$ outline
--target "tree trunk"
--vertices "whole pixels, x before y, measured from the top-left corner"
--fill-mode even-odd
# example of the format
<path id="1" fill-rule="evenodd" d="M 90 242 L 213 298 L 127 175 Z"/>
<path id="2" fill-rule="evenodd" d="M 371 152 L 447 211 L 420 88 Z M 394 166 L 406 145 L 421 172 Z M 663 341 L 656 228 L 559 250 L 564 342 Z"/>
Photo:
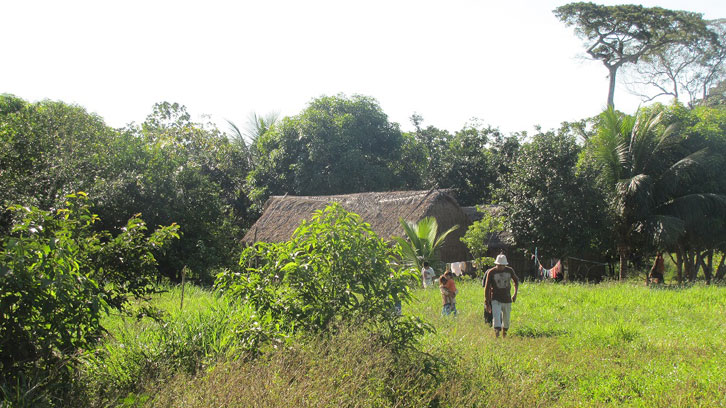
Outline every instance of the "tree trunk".
<path id="1" fill-rule="evenodd" d="M 616 75 L 617 67 L 608 67 L 609 73 L 609 88 L 607 106 L 614 109 L 614 94 L 616 82 Z"/>
<path id="2" fill-rule="evenodd" d="M 620 260 L 619 269 L 620 267 L 619 274 L 619 280 L 622 281 L 626 278 L 627 274 L 627 266 L 628 248 L 621 245 L 618 249 Z"/>
<path id="3" fill-rule="evenodd" d="M 567 282 L 569 278 L 569 274 L 570 264 L 569 257 L 566 257 L 565 260 L 565 264 L 563 276 L 563 281 L 566 282 Z"/>
<path id="4" fill-rule="evenodd" d="M 685 275 L 689 282 L 694 282 L 696 277 L 695 273 L 696 267 L 695 269 L 696 256 L 692 250 L 685 250 L 685 257 L 684 261 L 685 267 Z"/>
<path id="5" fill-rule="evenodd" d="M 726 267 L 724 267 L 724 266 L 726 259 L 726 254 L 725 252 L 722 256 L 718 266 L 716 270 L 716 274 L 715 279 L 717 281 L 723 279 L 726 274 Z"/>
<path id="6" fill-rule="evenodd" d="M 682 248 L 680 245 L 677 247 L 676 254 L 677 280 L 679 285 L 682 284 L 683 280 L 683 259 Z"/>
<path id="7" fill-rule="evenodd" d="M 702 259 L 702 265 L 706 282 L 707 285 L 711 283 L 713 267 L 713 249 L 710 249 Z"/>

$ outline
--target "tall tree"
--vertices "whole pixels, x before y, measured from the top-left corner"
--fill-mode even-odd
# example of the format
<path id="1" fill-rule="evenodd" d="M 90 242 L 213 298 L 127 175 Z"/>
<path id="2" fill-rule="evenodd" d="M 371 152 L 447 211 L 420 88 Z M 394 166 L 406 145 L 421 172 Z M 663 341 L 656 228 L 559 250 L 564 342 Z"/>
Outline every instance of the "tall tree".
<path id="1" fill-rule="evenodd" d="M 421 174 L 423 188 L 445 188 L 449 186 L 444 185 L 444 177 L 450 169 L 450 164 L 446 158 L 451 138 L 451 134 L 446 130 L 439 129 L 431 125 L 422 128 L 423 118 L 417 114 L 413 114 L 410 118 L 415 127 L 415 132 L 412 133 L 414 139 L 420 147 L 424 156 L 424 163 L 423 170 Z"/>
<path id="2" fill-rule="evenodd" d="M 396 177 L 403 141 L 403 137 L 396 123 L 391 123 L 376 101 L 369 97 L 358 95 L 351 96 L 339 95 L 314 99 L 305 110 L 295 117 L 284 118 L 258 139 L 256 146 L 259 157 L 249 177 L 249 182 L 252 188 L 251 197 L 259 204 L 270 195 L 287 193 L 301 195 L 339 194 L 369 191 L 383 191 L 399 187 L 404 183 Z"/>
<path id="3" fill-rule="evenodd" d="M 247 172 L 247 160 L 239 145 L 231 142 L 214 125 L 193 122 L 185 106 L 164 102 L 155 105 L 152 112 L 140 126 L 130 126 L 122 130 L 112 145 L 114 175 L 98 182 L 89 193 L 97 204 L 103 227 L 110 228 L 121 220 L 139 212 L 152 225 L 165 225 L 174 222 L 180 225 L 181 239 L 172 244 L 167 254 L 158 259 L 161 273 L 172 278 L 178 277 L 183 267 L 188 266 L 195 274 L 194 278 L 211 283 L 210 271 L 219 266 L 232 264 L 237 246 L 236 238 L 249 220 L 245 183 Z"/>
<path id="4" fill-rule="evenodd" d="M 111 162 L 116 153 L 111 147 L 117 133 L 105 124 L 99 116 L 89 113 L 82 107 L 61 102 L 47 100 L 31 104 L 12 95 L 0 95 L 0 205 L 4 208 L 0 213 L 0 230 L 9 225 L 9 214 L 4 209 L 11 204 L 20 204 L 47 209 L 56 208 L 65 201 L 65 196 L 74 192 L 91 190 L 97 181 L 113 173 Z"/>
<path id="5" fill-rule="evenodd" d="M 457 200 L 461 205 L 468 206 L 491 202 L 491 191 L 497 180 L 497 174 L 493 154 L 488 147 L 491 138 L 495 139 L 501 136 L 498 130 L 490 127 L 484 127 L 473 125 L 468 125 L 456 132 L 449 142 L 443 158 L 447 164 L 446 171 L 438 183 L 441 187 L 452 188 L 456 191 Z"/>
<path id="6" fill-rule="evenodd" d="M 586 52 L 593 59 L 601 61 L 609 72 L 609 86 L 607 106 L 614 107 L 614 94 L 617 70 L 626 64 L 636 64 L 642 58 L 650 55 L 666 46 L 677 43 L 688 44 L 710 34 L 700 14 L 683 11 L 673 11 L 658 7 L 648 8 L 638 5 L 626 5 L 606 6 L 582 2 L 563 5 L 554 10 L 554 15 L 568 26 L 575 26 L 575 33 L 586 42 Z"/>
<path id="7" fill-rule="evenodd" d="M 604 220 L 604 199 L 595 188 L 589 173 L 580 174 L 575 171 L 580 149 L 572 134 L 550 131 L 534 135 L 531 140 L 520 148 L 510 174 L 506 175 L 498 194 L 505 211 L 507 229 L 511 231 L 517 243 L 532 249 L 536 247 L 543 253 L 556 257 L 578 254 L 582 251 L 601 246 L 606 226 Z"/>
<path id="8" fill-rule="evenodd" d="M 680 43 L 672 43 L 657 50 L 651 54 L 644 56 L 638 65 L 630 65 L 628 72 L 632 78 L 629 82 L 629 86 L 647 102 L 661 96 L 670 96 L 677 100 L 685 102 L 692 106 L 708 97 L 710 89 L 726 78 L 726 20 L 707 21 L 707 28 L 711 32 L 701 38 L 694 38 L 690 44 Z"/>
<path id="9" fill-rule="evenodd" d="M 642 111 L 633 116 L 627 116 L 610 109 L 603 113 L 598 129 L 598 134 L 589 141 L 588 152 L 601 172 L 601 177 L 610 197 L 611 215 L 620 262 L 620 278 L 627 276 L 628 258 L 634 249 L 649 245 L 653 247 L 668 247 L 674 245 L 684 234 L 689 223 L 703 217 L 715 208 L 722 209 L 726 201 L 722 195 L 713 193 L 707 186 L 693 181 L 703 176 L 703 172 L 712 156 L 707 149 L 692 150 L 678 132 L 674 132 L 675 126 L 662 126 L 662 112 L 657 108 L 650 112 Z M 694 187 L 704 187 L 697 191 Z"/>

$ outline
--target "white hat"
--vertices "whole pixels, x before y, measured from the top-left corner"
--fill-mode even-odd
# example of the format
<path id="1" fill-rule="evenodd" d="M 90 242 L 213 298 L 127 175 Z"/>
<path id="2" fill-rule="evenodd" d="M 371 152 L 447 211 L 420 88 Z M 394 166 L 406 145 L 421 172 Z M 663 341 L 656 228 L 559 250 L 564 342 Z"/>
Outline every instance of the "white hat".
<path id="1" fill-rule="evenodd" d="M 508 265 L 508 262 L 506 256 L 503 254 L 501 254 L 497 256 L 495 261 L 494 264 L 497 265 Z"/>

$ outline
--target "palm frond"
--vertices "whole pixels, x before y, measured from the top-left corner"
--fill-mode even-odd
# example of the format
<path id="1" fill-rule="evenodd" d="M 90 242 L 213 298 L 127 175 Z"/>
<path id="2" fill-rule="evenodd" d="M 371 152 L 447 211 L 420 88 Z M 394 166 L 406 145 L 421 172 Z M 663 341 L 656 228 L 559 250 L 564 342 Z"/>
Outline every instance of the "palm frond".
<path id="1" fill-rule="evenodd" d="M 690 183 L 701 175 L 710 162 L 711 156 L 708 148 L 704 148 L 688 155 L 675 162 L 662 172 L 657 181 L 657 190 L 666 195 L 666 197 L 675 194 L 679 188 Z"/>
<path id="2" fill-rule="evenodd" d="M 683 220 L 688 224 L 707 217 L 720 216 L 726 215 L 726 195 L 722 194 L 708 193 L 700 193 L 698 194 L 689 194 L 677 197 L 655 209 L 659 214 L 665 214 L 676 217 Z"/>
<path id="3" fill-rule="evenodd" d="M 434 248 L 438 248 L 441 246 L 448 235 L 459 228 L 459 225 L 454 225 L 446 231 L 440 235 L 439 236 L 437 240 L 435 241 Z"/>
<path id="4" fill-rule="evenodd" d="M 675 244 L 680 237 L 685 233 L 685 222 L 680 218 L 667 215 L 654 215 L 649 217 L 643 222 L 646 235 L 650 237 L 654 246 L 662 248 L 669 247 Z"/>

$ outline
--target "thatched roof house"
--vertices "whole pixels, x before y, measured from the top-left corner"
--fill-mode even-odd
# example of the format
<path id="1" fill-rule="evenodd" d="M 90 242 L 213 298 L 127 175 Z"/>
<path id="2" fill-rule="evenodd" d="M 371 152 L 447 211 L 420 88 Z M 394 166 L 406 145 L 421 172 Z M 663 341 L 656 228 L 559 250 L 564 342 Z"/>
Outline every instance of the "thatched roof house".
<path id="1" fill-rule="evenodd" d="M 340 203 L 346 210 L 356 213 L 366 222 L 370 224 L 373 231 L 385 240 L 391 240 L 393 236 L 404 236 L 404 232 L 399 222 L 399 218 L 415 222 L 431 215 L 437 220 L 440 233 L 455 225 L 461 226 L 448 236 L 439 253 L 443 262 L 455 262 L 471 258 L 465 246 L 460 240 L 468 228 L 470 221 L 456 201 L 448 192 L 434 189 L 425 191 L 376 192 L 329 196 L 271 196 L 265 204 L 262 215 L 243 238 L 243 243 L 250 244 L 257 242 L 280 242 L 290 239 L 294 231 L 303 219 L 309 219 L 314 211 L 322 209 L 332 202 Z"/>

